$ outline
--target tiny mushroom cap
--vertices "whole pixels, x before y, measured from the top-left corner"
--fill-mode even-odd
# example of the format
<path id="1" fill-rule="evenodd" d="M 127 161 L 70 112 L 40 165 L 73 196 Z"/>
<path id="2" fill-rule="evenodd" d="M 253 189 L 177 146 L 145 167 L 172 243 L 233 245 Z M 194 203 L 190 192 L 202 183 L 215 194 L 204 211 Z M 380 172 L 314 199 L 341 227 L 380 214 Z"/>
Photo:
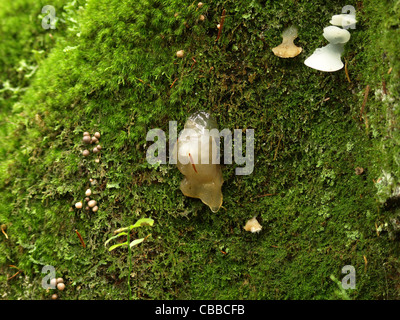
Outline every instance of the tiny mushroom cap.
<path id="1" fill-rule="evenodd" d="M 98 206 L 94 206 L 92 209 L 93 212 L 97 212 L 98 210 Z"/>
<path id="2" fill-rule="evenodd" d="M 217 24 L 217 29 L 220 29 L 220 24 Z"/>
<path id="3" fill-rule="evenodd" d="M 253 217 L 253 218 L 247 221 L 245 226 L 244 227 L 245 230 L 248 231 L 253 232 L 251 233 L 260 232 L 262 228 L 262 227 L 257 220 L 256 217 Z"/>
<path id="4" fill-rule="evenodd" d="M 91 137 L 89 135 L 85 135 L 82 140 L 85 144 L 89 144 L 91 141 Z"/>
<path id="5" fill-rule="evenodd" d="M 182 58 L 184 55 L 184 50 L 180 50 L 176 52 L 176 54 L 178 58 Z"/>
<path id="6" fill-rule="evenodd" d="M 63 283 L 58 283 L 57 285 L 57 289 L 63 291 L 65 288 L 65 284 Z"/>
<path id="7" fill-rule="evenodd" d="M 91 200 L 88 202 L 88 206 L 92 208 L 95 206 L 96 206 L 97 202 L 95 200 Z"/>
<path id="8" fill-rule="evenodd" d="M 326 40 L 333 44 L 343 44 L 349 41 L 350 37 L 350 32 L 344 29 L 334 26 L 328 26 L 323 29 L 323 35 Z"/>
<path id="9" fill-rule="evenodd" d="M 59 277 L 61 278 L 57 278 L 57 285 L 59 283 L 63 283 L 64 282 L 63 278 Z"/>
<path id="10" fill-rule="evenodd" d="M 54 278 L 50 280 L 50 285 L 55 288 L 57 284 L 57 280 L 58 279 Z"/>
<path id="11" fill-rule="evenodd" d="M 90 154 L 89 150 L 84 150 L 82 153 L 82 155 L 86 157 Z"/>
<path id="12" fill-rule="evenodd" d="M 85 193 L 86 196 L 88 197 L 92 194 L 91 189 L 87 189 Z"/>
<path id="13" fill-rule="evenodd" d="M 203 3 L 201 2 L 198 3 L 198 8 L 201 8 L 203 5 Z"/>
<path id="14" fill-rule="evenodd" d="M 91 138 L 91 142 L 94 143 L 98 143 L 98 139 L 94 136 Z"/>
<path id="15" fill-rule="evenodd" d="M 89 132 L 85 132 L 84 131 L 83 136 L 90 136 Z"/>
<path id="16" fill-rule="evenodd" d="M 348 27 L 352 28 L 351 27 L 355 26 L 356 22 L 355 15 L 347 14 L 338 14 L 340 15 L 336 15 L 332 16 L 331 21 L 330 19 L 330 24 L 337 26 L 344 27 L 342 28 Z"/>
<path id="17" fill-rule="evenodd" d="M 302 52 L 302 48 L 295 45 L 294 43 L 294 39 L 297 38 L 298 32 L 296 27 L 292 26 L 283 31 L 282 36 L 283 39 L 281 44 L 278 46 L 273 48 L 272 50 L 275 55 L 282 58 L 292 58 L 298 55 Z"/>
<path id="18" fill-rule="evenodd" d="M 82 202 L 77 202 L 76 204 L 75 202 L 75 206 L 77 209 L 81 209 L 82 207 Z"/>
<path id="19" fill-rule="evenodd" d="M 205 20 L 205 16 L 204 15 L 200 15 L 199 18 L 200 21 L 204 21 Z"/>
<path id="20" fill-rule="evenodd" d="M 94 147 L 92 151 L 94 152 L 92 153 L 98 153 L 99 151 L 96 146 L 95 149 Z"/>
<path id="21" fill-rule="evenodd" d="M 98 139 L 100 139 L 100 135 L 101 136 L 99 132 L 95 132 L 94 136 Z"/>
<path id="22" fill-rule="evenodd" d="M 100 144 L 95 147 L 99 150 L 103 149 L 102 148 L 102 146 Z"/>
<path id="23" fill-rule="evenodd" d="M 56 294 L 54 294 L 50 297 L 54 300 L 56 300 L 58 297 L 58 295 Z"/>

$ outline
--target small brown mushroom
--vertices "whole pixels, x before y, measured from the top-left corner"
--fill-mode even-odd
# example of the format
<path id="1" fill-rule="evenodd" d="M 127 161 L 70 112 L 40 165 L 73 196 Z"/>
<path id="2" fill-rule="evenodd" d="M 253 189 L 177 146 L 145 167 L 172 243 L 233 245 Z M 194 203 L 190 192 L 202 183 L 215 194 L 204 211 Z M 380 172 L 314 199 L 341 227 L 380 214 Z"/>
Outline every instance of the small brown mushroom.
<path id="1" fill-rule="evenodd" d="M 58 295 L 56 294 L 54 294 L 51 296 L 52 300 L 56 300 L 58 297 Z"/>
<path id="2" fill-rule="evenodd" d="M 205 20 L 205 16 L 204 15 L 200 15 L 199 18 L 200 21 L 204 21 Z"/>
<path id="3" fill-rule="evenodd" d="M 63 291 L 65 288 L 65 284 L 63 283 L 58 283 L 57 285 L 57 289 L 61 291 Z"/>
<path id="4" fill-rule="evenodd" d="M 100 139 L 100 135 L 101 136 L 99 132 L 95 132 L 94 136 L 98 139 Z"/>
<path id="5" fill-rule="evenodd" d="M 201 2 L 198 3 L 198 8 L 201 8 L 203 5 L 203 3 Z"/>
<path id="6" fill-rule="evenodd" d="M 89 132 L 85 132 L 84 131 L 83 136 L 90 136 Z"/>
<path id="7" fill-rule="evenodd" d="M 94 206 L 92 209 L 93 212 L 97 212 L 98 210 L 98 206 Z"/>
<path id="8" fill-rule="evenodd" d="M 82 155 L 86 157 L 89 156 L 90 153 L 89 150 L 84 150 L 82 153 Z"/>
<path id="9" fill-rule="evenodd" d="M 98 153 L 99 151 L 96 146 L 95 149 L 94 147 L 92 151 L 94 152 L 92 153 Z"/>
<path id="10" fill-rule="evenodd" d="M 357 167 L 355 168 L 355 172 L 357 175 L 361 175 L 364 171 L 365 170 L 361 167 Z"/>
<path id="11" fill-rule="evenodd" d="M 57 278 L 57 281 L 56 279 L 57 285 L 59 283 L 63 283 L 64 282 L 63 278 L 59 277 L 61 278 Z"/>
<path id="12" fill-rule="evenodd" d="M 180 50 L 176 52 L 176 56 L 179 58 L 182 58 L 184 55 L 184 50 Z"/>
<path id="13" fill-rule="evenodd" d="M 283 31 L 282 36 L 283 40 L 281 44 L 278 46 L 272 49 L 273 53 L 277 56 L 283 58 L 290 58 L 294 57 L 298 55 L 302 52 L 302 48 L 295 45 L 293 41 L 297 36 L 298 35 L 297 28 L 293 26 L 291 26 Z"/>
<path id="14" fill-rule="evenodd" d="M 102 148 L 100 144 L 95 147 L 99 150 L 103 149 Z"/>
<path id="15" fill-rule="evenodd" d="M 94 136 L 92 136 L 91 139 L 91 143 L 93 144 L 97 144 L 99 142 L 97 138 Z"/>
<path id="16" fill-rule="evenodd" d="M 91 137 L 89 135 L 85 135 L 82 140 L 84 142 L 82 143 L 89 144 L 90 144 L 91 140 Z"/>

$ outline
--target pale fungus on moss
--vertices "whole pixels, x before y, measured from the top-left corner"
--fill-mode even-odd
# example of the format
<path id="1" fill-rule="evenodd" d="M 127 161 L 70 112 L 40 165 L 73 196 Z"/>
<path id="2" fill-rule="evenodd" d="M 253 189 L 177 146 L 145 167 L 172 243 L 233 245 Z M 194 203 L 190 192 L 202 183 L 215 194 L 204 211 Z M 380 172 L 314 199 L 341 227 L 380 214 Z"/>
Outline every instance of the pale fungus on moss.
<path id="1" fill-rule="evenodd" d="M 88 202 L 88 206 L 92 208 L 96 206 L 97 202 L 95 200 L 91 200 Z"/>
<path id="2" fill-rule="evenodd" d="M 75 202 L 75 206 L 77 209 L 81 209 L 82 207 L 82 202 L 77 202 L 76 204 Z"/>
<path id="3" fill-rule="evenodd" d="M 272 50 L 275 55 L 282 58 L 292 58 L 298 55 L 302 52 L 302 48 L 297 46 L 294 44 L 294 40 L 298 35 L 298 31 L 296 27 L 292 26 L 283 31 L 282 36 L 283 39 L 281 44 L 278 46 L 273 48 Z"/>
<path id="4" fill-rule="evenodd" d="M 90 153 L 89 150 L 84 150 L 82 153 L 82 155 L 86 157 L 89 156 Z"/>
<path id="5" fill-rule="evenodd" d="M 176 52 L 176 56 L 179 58 L 182 58 L 184 55 L 184 50 L 180 50 Z"/>
<path id="6" fill-rule="evenodd" d="M 92 192 L 91 189 L 87 189 L 85 192 L 85 194 L 87 197 L 91 196 Z"/>
<path id="7" fill-rule="evenodd" d="M 253 217 L 253 218 L 247 221 L 244 227 L 245 230 L 253 233 L 257 232 L 257 233 L 261 231 L 262 229 L 262 227 L 257 220 L 256 217 Z"/>
<path id="8" fill-rule="evenodd" d="M 65 288 L 65 284 L 61 282 L 62 283 L 58 283 L 57 285 L 57 289 L 61 291 L 63 291 Z"/>
<path id="9" fill-rule="evenodd" d="M 222 172 L 219 163 L 219 153 L 211 150 L 217 150 L 215 137 L 209 134 L 210 129 L 217 128 L 217 124 L 213 118 L 206 112 L 196 112 L 188 118 L 173 150 L 173 157 L 177 157 L 177 166 L 180 172 L 185 176 L 181 182 L 180 189 L 185 196 L 201 199 L 202 202 L 209 206 L 213 212 L 217 212 L 222 205 L 223 197 L 221 190 L 223 182 Z"/>

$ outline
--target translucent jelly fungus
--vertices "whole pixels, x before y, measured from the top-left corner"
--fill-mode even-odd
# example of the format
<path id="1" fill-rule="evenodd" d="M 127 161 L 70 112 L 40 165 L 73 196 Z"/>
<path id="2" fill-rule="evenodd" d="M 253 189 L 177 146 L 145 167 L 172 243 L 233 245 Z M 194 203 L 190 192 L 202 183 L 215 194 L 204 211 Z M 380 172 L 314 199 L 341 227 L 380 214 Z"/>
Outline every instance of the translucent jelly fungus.
<path id="1" fill-rule="evenodd" d="M 330 42 L 324 47 L 316 49 L 312 55 L 305 60 L 305 65 L 314 69 L 326 72 L 333 72 L 341 69 L 344 65 L 341 60 L 341 56 L 344 50 L 344 44 L 349 41 L 350 37 L 350 33 L 346 30 L 339 28 L 335 26 L 331 26 L 324 28 L 323 36 Z"/>
<path id="2" fill-rule="evenodd" d="M 298 33 L 297 28 L 293 26 L 291 26 L 283 31 L 282 36 L 283 40 L 281 44 L 278 46 L 272 49 L 273 53 L 277 56 L 283 58 L 290 58 L 294 57 L 298 55 L 302 52 L 302 48 L 295 45 L 293 40 L 297 37 Z"/>
<path id="3" fill-rule="evenodd" d="M 221 189 L 223 182 L 222 171 L 219 162 L 219 151 L 217 147 L 216 137 L 212 135 L 212 129 L 217 129 L 217 124 L 213 118 L 206 112 L 197 112 L 190 116 L 187 120 L 182 131 L 179 136 L 177 142 L 174 147 L 173 156 L 177 157 L 177 166 L 180 172 L 185 176 L 181 182 L 180 189 L 185 196 L 201 199 L 202 202 L 209 206 L 213 212 L 217 212 L 222 205 L 223 197 Z"/>
<path id="4" fill-rule="evenodd" d="M 245 230 L 248 231 L 253 232 L 251 233 L 260 232 L 262 229 L 262 227 L 257 220 L 256 217 L 253 217 L 253 218 L 247 221 L 245 226 L 244 227 Z"/>

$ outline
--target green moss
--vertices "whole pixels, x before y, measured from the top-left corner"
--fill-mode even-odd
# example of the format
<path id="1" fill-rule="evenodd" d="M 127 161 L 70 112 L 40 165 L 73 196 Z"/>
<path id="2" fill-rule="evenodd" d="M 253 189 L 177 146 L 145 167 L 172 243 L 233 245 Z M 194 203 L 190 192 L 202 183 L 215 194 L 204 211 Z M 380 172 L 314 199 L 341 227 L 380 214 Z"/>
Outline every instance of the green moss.
<path id="1" fill-rule="evenodd" d="M 399 84 L 398 38 L 399 4 L 390 1 L 338 2 L 265 1 L 206 2 L 200 9 L 189 1 L 147 1 L 109 0 L 57 2 L 56 10 L 65 19 L 52 34 L 54 42 L 49 42 L 49 30 L 41 30 L 39 15 L 43 4 L 19 0 L 0 7 L 1 31 L 11 30 L 16 20 L 26 23 L 0 45 L 2 80 L 25 89 L 16 95 L 3 90 L 0 100 L 6 107 L 1 110 L 0 149 L 0 222 L 7 224 L 8 239 L 0 234 L 0 295 L 8 299 L 27 298 L 49 299 L 49 294 L 41 287 L 42 265 L 53 265 L 68 287 L 62 294 L 61 299 L 127 299 L 128 291 L 125 280 L 129 275 L 126 250 L 108 251 L 103 244 L 117 228 L 131 224 L 140 217 L 150 217 L 156 220 L 147 241 L 133 250 L 132 290 L 135 298 L 156 299 L 330 299 L 343 298 L 331 276 L 342 279 L 342 266 L 350 264 L 356 268 L 356 289 L 347 291 L 350 299 L 398 299 L 399 255 L 396 224 L 399 219 L 399 202 L 390 196 L 399 180 Z M 255 132 L 255 166 L 252 176 L 235 176 L 235 165 L 224 165 L 223 208 L 215 215 L 199 200 L 184 197 L 179 189 L 181 175 L 174 165 L 151 166 L 146 161 L 146 133 L 152 128 L 168 129 L 168 121 L 177 121 L 180 131 L 188 114 L 199 109 L 213 113 L 221 128 L 253 128 Z M 358 21 L 344 54 L 351 83 L 347 79 L 344 69 L 334 73 L 324 73 L 306 67 L 303 62 L 315 49 L 325 44 L 322 33 L 331 16 L 350 4 L 356 7 Z M 304 48 L 298 57 L 286 60 L 275 57 L 270 49 L 280 43 L 282 29 L 293 24 L 300 28 L 296 44 Z M 100 163 L 95 163 L 93 154 L 84 159 L 81 138 L 84 131 L 101 132 Z M 73 208 L 75 202 L 84 200 L 84 192 L 90 186 L 89 177 L 98 183 L 91 187 L 100 209 L 96 214 Z M 243 231 L 245 222 L 257 214 L 264 229 L 258 235 Z M 16 70 L 21 60 L 38 67 L 33 76 L 23 80 Z M 386 192 L 378 193 L 383 169 L 394 177 Z M 220 39 L 216 42 L 219 20 L 224 8 L 227 14 Z M 10 280 L 6 279 L 16 272 L 9 265 L 18 266 L 24 273 Z M 370 91 L 360 119 L 366 85 Z M 145 237 L 147 231 L 137 230 L 132 238 Z M 81 233 L 86 245 L 84 249 L 75 231 Z M 186 51 L 182 59 L 175 57 L 178 50 Z M 364 169 L 362 176 L 355 173 L 356 166 Z M 18 12 L 12 4 L 26 8 Z M 207 16 L 202 23 L 198 18 L 200 14 Z M 32 50 L 45 52 L 35 56 Z"/>

